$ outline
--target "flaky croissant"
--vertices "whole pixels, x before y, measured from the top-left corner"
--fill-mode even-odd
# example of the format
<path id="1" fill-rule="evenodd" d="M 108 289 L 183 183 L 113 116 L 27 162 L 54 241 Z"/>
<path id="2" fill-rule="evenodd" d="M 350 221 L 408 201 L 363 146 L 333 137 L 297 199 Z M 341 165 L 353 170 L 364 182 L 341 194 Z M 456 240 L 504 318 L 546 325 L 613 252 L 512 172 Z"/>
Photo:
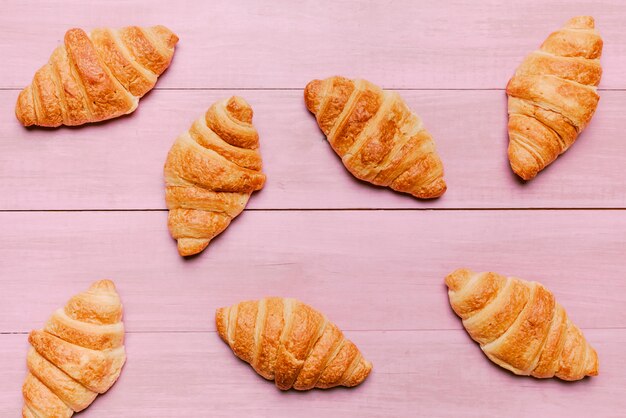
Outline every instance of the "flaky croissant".
<path id="1" fill-rule="evenodd" d="M 141 97 L 154 87 L 158 77 L 167 69 L 170 64 L 178 38 L 173 32 L 163 26 L 144 28 L 132 26 L 119 29 L 95 29 L 89 35 L 81 29 L 71 29 L 65 34 L 64 44 L 56 48 L 47 63 L 37 71 L 31 84 L 22 91 L 18 98 L 15 111 L 18 120 L 25 126 L 37 125 L 48 127 L 57 127 L 61 125 L 78 125 L 114 118 L 134 111 Z"/>
<path id="2" fill-rule="evenodd" d="M 189 130 L 179 136 L 170 150 L 164 168 L 166 184 L 166 202 L 169 210 L 168 225 L 171 234 L 177 241 L 180 255 L 187 256 L 202 252 L 208 245 L 210 240 L 225 230 L 230 223 L 245 207 L 251 193 L 262 188 L 265 181 L 265 175 L 261 172 L 262 160 L 259 151 L 258 133 L 252 124 L 253 110 L 242 97 L 233 96 L 213 104 L 206 113 L 195 121 Z"/>
<path id="3" fill-rule="evenodd" d="M 488 358 L 498 365 L 519 375 L 528 375 L 539 378 L 557 377 L 564 380 L 577 380 L 598 374 L 598 359 L 596 351 L 589 345 L 579 328 L 571 322 L 562 306 L 556 302 L 552 293 L 540 284 L 511 277 L 505 277 L 495 273 L 475 273 L 466 269 L 458 269 L 446 277 L 450 302 L 453 309 L 463 320 L 463 325 L 471 337 L 480 344 L 481 348 Z"/>
<path id="4" fill-rule="evenodd" d="M 331 77 L 324 80 L 314 80 L 308 83 L 304 91 L 304 97 L 307 109 L 315 115 L 319 126 L 347 169 L 357 178 L 380 186 L 384 186 L 421 198 L 435 198 L 440 196 L 446 191 L 446 184 L 443 178 L 443 165 L 436 151 L 433 139 L 423 126 L 421 119 L 410 110 L 398 93 L 384 90 L 365 80 L 352 80 L 341 77 Z"/>
<path id="5" fill-rule="evenodd" d="M 599 60 L 602 52 L 603 41 L 594 27 L 594 18 L 587 16 L 580 16 L 569 20 L 564 27 L 553 33 L 546 39 L 540 48 L 526 57 L 507 86 L 509 121 L 508 125 L 509 137 L 508 155 L 513 171 L 525 180 L 531 179 L 569 148 L 590 121 L 598 105 L 599 97 L 596 87 L 600 81 L 602 70 Z"/>
<path id="6" fill-rule="evenodd" d="M 29 336 L 29 341 L 32 346 L 27 357 L 28 374 L 23 385 L 23 395 L 24 399 L 23 418 L 55 418 L 68 417 L 88 407 L 98 395 L 107 391 L 117 380 L 126 358 L 124 346 L 124 327 L 122 321 L 122 305 L 113 282 L 105 279 L 94 283 L 88 290 L 71 298 L 64 308 L 59 309 L 50 317 L 43 330 L 32 331 Z"/>
<path id="7" fill-rule="evenodd" d="M 218 309 L 216 313 L 216 324 L 219 335 L 231 348 L 236 356 L 250 364 L 258 374 L 269 380 L 274 380 L 277 387 L 282 390 L 293 388 L 297 390 L 306 390 L 314 388 L 329 388 L 337 386 L 355 386 L 363 382 L 372 369 L 371 363 L 364 359 L 357 347 L 343 336 L 342 332 L 322 314 L 305 304 L 294 299 L 273 297 L 254 301 L 245 301 L 232 306 Z"/>

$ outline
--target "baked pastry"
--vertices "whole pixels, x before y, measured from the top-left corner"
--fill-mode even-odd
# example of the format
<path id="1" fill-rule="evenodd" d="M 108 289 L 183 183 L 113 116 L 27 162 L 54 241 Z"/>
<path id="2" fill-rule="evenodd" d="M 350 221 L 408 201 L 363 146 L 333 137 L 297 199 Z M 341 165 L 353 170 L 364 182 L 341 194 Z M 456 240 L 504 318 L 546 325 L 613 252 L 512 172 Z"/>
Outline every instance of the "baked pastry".
<path id="1" fill-rule="evenodd" d="M 435 198 L 440 196 L 446 191 L 446 184 L 443 178 L 443 165 L 436 151 L 434 142 L 430 134 L 424 129 L 421 119 L 410 110 L 398 93 L 384 90 L 365 80 L 352 80 L 341 77 L 331 77 L 324 80 L 314 80 L 308 83 L 304 91 L 304 97 L 307 109 L 315 115 L 319 126 L 347 169 L 357 178 L 381 186 L 389 187 L 397 191 L 411 194 L 419 198 Z"/>
<path id="2" fill-rule="evenodd" d="M 243 211 L 252 192 L 262 189 L 266 176 L 261 172 L 262 160 L 259 151 L 258 133 L 252 124 L 253 110 L 242 97 L 233 96 L 213 104 L 206 113 L 195 121 L 189 130 L 179 136 L 170 150 L 165 165 L 164 172 L 166 184 L 166 202 L 169 210 L 168 225 L 171 234 L 177 241 L 180 255 L 187 256 L 202 252 L 212 239 L 226 229 L 232 220 Z"/>
<path id="3" fill-rule="evenodd" d="M 544 378 L 557 377 L 564 380 L 577 380 L 598 374 L 598 358 L 595 350 L 589 345 L 579 328 L 571 322 L 562 306 L 556 302 L 552 293 L 540 284 L 511 277 L 505 277 L 495 273 L 475 273 L 467 269 L 459 269 L 447 276 L 445 280 L 449 290 L 448 294 L 452 308 L 463 320 L 463 325 L 469 334 L 480 346 L 489 359 L 500 366 L 516 374 Z"/>
<path id="4" fill-rule="evenodd" d="M 343 336 L 342 332 L 322 314 L 302 302 L 289 298 L 270 297 L 255 301 L 244 301 L 229 307 L 218 309 L 216 313 L 216 324 L 219 335 L 231 348 L 237 357 L 250 364 L 258 374 L 269 380 L 274 380 L 277 387 L 282 390 L 293 388 L 297 390 L 306 390 L 314 388 L 329 388 L 337 386 L 356 386 L 365 380 L 372 368 L 371 363 L 364 359 L 357 347 Z"/>
<path id="5" fill-rule="evenodd" d="M 23 410 L 23 417 L 47 418 L 45 417 L 65 418 L 88 407 L 98 395 L 106 392 L 116 382 L 126 358 L 124 346 L 124 326 L 122 322 L 122 305 L 113 282 L 105 279 L 94 283 L 88 290 L 72 297 L 66 305 L 54 312 L 42 330 L 31 331 L 29 341 L 32 347 L 27 356 L 28 373 L 23 386 L 24 405 Z"/>
<path id="6" fill-rule="evenodd" d="M 173 56 L 178 37 L 163 25 L 146 28 L 131 26 L 120 29 L 95 29 L 88 35 L 84 30 L 76 28 L 68 30 L 64 38 L 64 44 L 55 49 L 48 62 L 35 73 L 32 83 L 19 94 L 15 111 L 18 120 L 25 126 L 37 125 L 48 127 L 57 127 L 61 125 L 79 125 L 114 118 L 134 111 L 141 97 L 154 87 L 158 77 L 167 69 Z"/>
<path id="7" fill-rule="evenodd" d="M 599 60 L 602 52 L 603 41 L 594 27 L 594 19 L 589 16 L 580 16 L 569 20 L 564 27 L 553 33 L 546 39 L 539 49 L 529 54 L 518 68 L 507 86 L 509 122 L 508 121 L 509 141 L 508 154 L 511 166 L 515 173 L 525 180 L 531 179 L 570 147 L 590 121 L 596 109 L 599 99 L 596 87 L 600 81 L 602 70 Z"/>

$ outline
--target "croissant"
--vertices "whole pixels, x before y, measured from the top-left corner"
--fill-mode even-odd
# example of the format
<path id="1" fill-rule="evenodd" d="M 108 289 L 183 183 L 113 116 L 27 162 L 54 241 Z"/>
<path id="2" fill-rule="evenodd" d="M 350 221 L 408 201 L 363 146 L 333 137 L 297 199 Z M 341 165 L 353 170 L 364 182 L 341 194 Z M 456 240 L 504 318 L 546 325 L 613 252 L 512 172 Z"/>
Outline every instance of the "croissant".
<path id="1" fill-rule="evenodd" d="M 544 378 L 556 377 L 571 381 L 598 375 L 598 359 L 596 351 L 589 345 L 579 328 L 571 322 L 562 306 L 556 302 L 552 293 L 540 284 L 510 277 L 505 277 L 495 273 L 475 273 L 466 269 L 459 269 L 447 276 L 446 281 L 451 306 L 458 316 L 462 317 L 464 327 L 472 338 L 480 344 L 481 348 L 490 360 L 502 367 L 516 374 Z"/>
<path id="2" fill-rule="evenodd" d="M 274 380 L 277 387 L 282 390 L 293 388 L 297 390 L 308 390 L 314 388 L 329 388 L 337 386 L 356 386 L 363 382 L 372 369 L 372 364 L 364 359 L 357 347 L 343 336 L 342 332 L 322 314 L 302 302 L 289 298 L 270 297 L 255 301 L 245 301 L 232 306 L 218 309 L 216 313 L 216 324 L 219 335 L 231 348 L 237 357 L 250 364 L 258 374 L 269 380 Z"/>
<path id="3" fill-rule="evenodd" d="M 398 93 L 384 90 L 365 80 L 351 80 L 341 77 L 332 77 L 324 80 L 314 80 L 308 83 L 304 91 L 304 97 L 307 109 L 315 115 L 320 128 L 326 136 L 334 151 L 340 156 L 345 167 L 357 178 L 381 186 L 389 187 L 397 191 L 407 193 L 419 198 L 435 198 L 441 196 L 446 190 L 446 184 L 443 178 L 443 165 L 436 151 L 434 142 L 430 134 L 424 129 L 421 119 L 410 110 Z"/>
<path id="4" fill-rule="evenodd" d="M 233 96 L 213 104 L 206 113 L 195 121 L 189 130 L 178 137 L 168 154 L 164 169 L 166 184 L 166 202 L 169 210 L 168 225 L 171 235 L 177 240 L 180 256 L 189 256 L 203 251 L 212 239 L 226 229 L 232 220 L 243 211 L 252 192 L 263 188 L 266 176 L 261 172 L 262 160 L 259 151 L 258 133 L 252 124 L 253 110 L 242 97 Z"/>
<path id="5" fill-rule="evenodd" d="M 23 410 L 23 418 L 55 418 L 68 417 L 88 407 L 98 395 L 106 392 L 116 382 L 126 358 L 124 346 L 124 326 L 122 322 L 122 306 L 114 284 L 107 279 L 93 283 L 88 290 L 72 297 L 64 307 L 55 311 L 46 324 L 43 330 L 35 330 L 30 333 L 29 340 L 32 347 L 27 356 L 28 373 L 23 386 L 24 405 Z"/>
<path id="6" fill-rule="evenodd" d="M 61 125 L 78 125 L 114 118 L 134 111 L 141 97 L 154 87 L 158 77 L 167 69 L 173 56 L 178 37 L 163 25 L 146 28 L 130 26 L 118 30 L 105 28 L 93 30 L 89 35 L 81 29 L 71 29 L 65 34 L 64 44 L 55 49 L 48 62 L 35 73 L 32 83 L 19 94 L 15 111 L 18 120 L 25 126 L 37 125 L 48 127 L 57 127 Z"/>
<path id="7" fill-rule="evenodd" d="M 508 124 L 509 138 L 508 154 L 511 167 L 515 173 L 525 180 L 531 179 L 569 148 L 590 121 L 598 105 L 599 97 L 596 87 L 600 81 L 602 70 L 599 60 L 602 52 L 603 41 L 594 27 L 594 18 L 587 16 L 580 16 L 569 20 L 564 27 L 553 33 L 546 39 L 540 48 L 526 57 L 507 86 L 509 120 Z"/>

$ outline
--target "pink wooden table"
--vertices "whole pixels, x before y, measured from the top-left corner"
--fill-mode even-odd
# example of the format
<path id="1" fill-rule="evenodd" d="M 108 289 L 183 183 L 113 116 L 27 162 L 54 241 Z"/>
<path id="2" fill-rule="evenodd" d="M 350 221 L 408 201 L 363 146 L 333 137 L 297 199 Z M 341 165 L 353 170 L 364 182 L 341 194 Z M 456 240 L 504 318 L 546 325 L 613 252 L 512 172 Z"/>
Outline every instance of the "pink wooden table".
<path id="1" fill-rule="evenodd" d="M 626 195 L 624 119 L 626 112 L 626 4 L 623 0 L 429 1 L 276 1 L 272 3 L 144 0 L 60 1 L 1 0 L 0 9 L 0 321 L 0 417 L 19 416 L 28 331 L 41 326 L 53 310 L 98 277 L 115 279 L 125 305 L 128 361 L 117 384 L 80 417 L 321 416 L 387 417 L 624 416 L 626 405 Z M 133 115 L 96 126 L 59 130 L 23 129 L 13 117 L 14 99 L 70 27 L 124 26 L 130 24 L 166 24 L 182 38 L 171 67 Z M 253 105 L 268 179 L 264 190 L 254 195 L 246 212 L 200 256 L 186 261 L 180 258 L 166 228 L 161 165 L 174 138 L 215 100 L 235 93 L 243 96 Z M 494 270 L 540 281 L 552 289 L 600 355 L 600 376 L 573 384 L 517 377 L 491 364 L 464 331 L 448 305 L 443 276 L 459 266 Z M 347 174 L 304 107 L 301 90 L 308 80 L 336 74 L 367 78 L 387 88 L 398 89 L 435 137 L 445 168 L 449 191 L 438 201 L 425 202 L 360 183 Z M 521 184 L 510 171 L 506 159 L 506 101 L 503 87 L 522 57 L 571 16 L 593 14 L 605 42 L 600 105 L 594 120 L 574 147 L 530 184 Z M 235 358 L 217 336 L 212 318 L 215 307 L 272 294 L 298 297 L 323 311 L 353 339 L 376 367 L 368 380 L 357 389 L 282 393 Z"/>

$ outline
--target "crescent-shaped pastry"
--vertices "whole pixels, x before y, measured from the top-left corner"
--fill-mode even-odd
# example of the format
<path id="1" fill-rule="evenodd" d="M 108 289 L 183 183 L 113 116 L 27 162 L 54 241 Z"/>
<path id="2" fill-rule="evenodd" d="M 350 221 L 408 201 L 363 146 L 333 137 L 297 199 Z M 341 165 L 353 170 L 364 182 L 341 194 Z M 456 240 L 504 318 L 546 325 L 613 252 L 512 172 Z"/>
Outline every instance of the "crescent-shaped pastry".
<path id="1" fill-rule="evenodd" d="M 170 65 L 178 37 L 163 25 L 145 28 L 130 26 L 119 29 L 95 29 L 89 34 L 78 28 L 70 29 L 65 35 L 63 44 L 55 49 L 48 62 L 35 73 L 32 83 L 19 94 L 15 110 L 17 119 L 25 126 L 35 125 L 49 127 L 64 125 L 72 126 L 114 118 L 135 111 L 140 98 L 153 88 L 158 78 Z"/>
<path id="2" fill-rule="evenodd" d="M 122 305 L 113 282 L 105 279 L 94 283 L 88 290 L 71 298 L 64 308 L 59 309 L 50 317 L 43 330 L 32 331 L 29 336 L 29 342 L 32 346 L 27 357 L 28 374 L 23 385 L 24 408 L 23 418 L 67 418 L 89 406 L 99 394 L 105 393 L 115 382 L 119 376 L 126 359 L 124 344 L 124 326 L 122 322 Z"/>
<path id="3" fill-rule="evenodd" d="M 451 306 L 458 316 L 462 318 L 464 327 L 472 338 L 479 343 L 481 348 L 490 360 L 502 367 L 516 374 L 544 378 L 557 377 L 564 380 L 577 380 L 598 374 L 598 357 L 596 352 L 589 344 L 580 330 L 568 317 L 563 307 L 555 301 L 553 294 L 540 284 L 511 277 L 505 277 L 496 273 L 476 273 L 466 269 L 459 269 L 447 276 L 446 281 Z"/>
<path id="4" fill-rule="evenodd" d="M 594 27 L 594 19 L 589 16 L 580 16 L 569 20 L 564 27 L 553 33 L 546 39 L 540 48 L 526 57 L 507 86 L 509 122 L 508 121 L 509 141 L 508 155 L 511 167 L 515 173 L 525 180 L 530 180 L 571 146 L 590 121 L 598 105 L 599 97 L 596 87 L 600 81 L 602 70 L 599 59 L 602 53 L 603 41 Z"/>
<path id="5" fill-rule="evenodd" d="M 304 97 L 307 109 L 315 115 L 319 126 L 334 150 L 338 154 L 346 168 L 357 178 L 381 186 L 389 187 L 397 191 L 407 193 L 419 198 L 435 198 L 441 196 L 446 190 L 446 184 L 443 178 L 443 165 L 436 151 L 433 138 L 424 127 L 420 118 L 411 111 L 397 92 L 386 91 L 365 80 L 352 80 L 341 77 L 331 77 L 324 80 L 314 80 L 308 83 L 304 91 Z"/>
<path id="6" fill-rule="evenodd" d="M 294 299 L 273 297 L 254 301 L 241 302 L 231 306 L 218 309 L 216 313 L 216 324 L 219 335 L 230 347 L 237 357 L 250 364 L 258 374 L 269 380 L 274 380 L 277 387 L 282 390 L 293 388 L 297 390 L 308 390 L 314 388 L 329 388 L 337 386 L 356 386 L 363 382 L 372 369 L 372 364 L 364 358 L 356 346 L 344 337 L 342 332 L 322 314 L 309 306 Z"/>
<path id="7" fill-rule="evenodd" d="M 243 211 L 252 192 L 261 189 L 265 182 L 265 175 L 261 172 L 262 161 L 259 149 L 258 133 L 252 124 L 253 110 L 242 97 L 233 96 L 213 104 L 206 113 L 195 121 L 189 130 L 178 137 L 169 152 L 164 169 L 166 185 L 166 202 L 169 210 L 168 225 L 172 237 L 177 240 L 178 250 L 181 256 L 189 256 L 203 251 L 212 239 L 225 230 L 233 219 Z"/>

